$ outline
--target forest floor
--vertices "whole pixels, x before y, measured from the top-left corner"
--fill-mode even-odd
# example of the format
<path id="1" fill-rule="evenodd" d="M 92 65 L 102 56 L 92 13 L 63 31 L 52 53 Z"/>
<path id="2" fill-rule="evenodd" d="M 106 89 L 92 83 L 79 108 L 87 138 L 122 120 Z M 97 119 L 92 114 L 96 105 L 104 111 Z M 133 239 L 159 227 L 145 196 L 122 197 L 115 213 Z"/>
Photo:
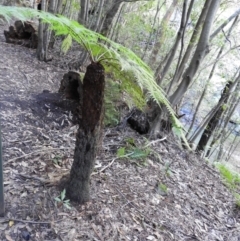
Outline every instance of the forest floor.
<path id="1" fill-rule="evenodd" d="M 91 200 L 84 205 L 71 204 L 71 209 L 66 208 L 64 203 L 55 201 L 62 191 L 57 186 L 58 181 L 70 170 L 74 148 L 77 126 L 72 125 L 70 120 L 71 115 L 61 107 L 55 99 L 48 98 L 48 92 L 57 93 L 61 78 L 67 70 L 60 66 L 56 66 L 54 61 L 48 63 L 40 62 L 36 59 L 35 50 L 30 49 L 5 43 L 3 32 L 4 27 L 0 25 L 0 116 L 1 120 L 4 168 L 5 210 L 5 217 L 0 219 L 0 240 L 4 241 L 21 240 L 48 241 L 59 240 L 65 241 L 84 240 L 116 241 L 121 240 L 158 240 L 163 241 L 180 240 L 225 240 L 234 241 L 240 240 L 240 210 L 236 208 L 234 198 L 230 192 L 223 184 L 217 171 L 198 157 L 179 148 L 177 142 L 169 135 L 164 140 L 148 141 L 127 127 L 123 129 L 111 128 L 106 128 L 100 152 L 96 159 L 95 169 L 91 179 Z M 117 158 L 117 149 L 131 144 L 146 149 L 151 153 L 144 159 Z"/>

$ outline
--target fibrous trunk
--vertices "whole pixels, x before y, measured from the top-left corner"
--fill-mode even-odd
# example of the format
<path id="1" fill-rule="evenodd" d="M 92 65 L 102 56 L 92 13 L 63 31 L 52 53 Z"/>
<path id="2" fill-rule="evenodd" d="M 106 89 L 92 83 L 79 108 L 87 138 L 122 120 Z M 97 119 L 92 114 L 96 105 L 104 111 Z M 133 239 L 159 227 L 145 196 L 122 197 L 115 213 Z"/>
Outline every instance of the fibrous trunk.
<path id="1" fill-rule="evenodd" d="M 79 117 L 79 127 L 76 138 L 76 144 L 74 154 L 74 161 L 71 170 L 70 174 L 70 178 L 67 185 L 67 195 L 71 200 L 83 203 L 89 200 L 90 196 L 89 188 L 90 182 L 90 176 L 93 170 L 97 148 L 101 132 L 102 121 L 103 111 L 103 102 L 105 82 L 104 77 L 104 69 L 102 65 L 98 63 L 93 63 L 88 66 L 83 82 L 82 104 L 81 113 L 82 116 Z"/>
<path id="2" fill-rule="evenodd" d="M 199 152 L 203 151 L 208 142 L 217 126 L 219 122 L 221 116 L 224 111 L 224 106 L 227 102 L 229 97 L 229 89 L 233 83 L 230 80 L 226 85 L 224 89 L 221 97 L 219 101 L 219 102 L 223 102 L 222 103 L 216 113 L 210 120 L 204 131 L 198 144 L 197 150 Z"/>

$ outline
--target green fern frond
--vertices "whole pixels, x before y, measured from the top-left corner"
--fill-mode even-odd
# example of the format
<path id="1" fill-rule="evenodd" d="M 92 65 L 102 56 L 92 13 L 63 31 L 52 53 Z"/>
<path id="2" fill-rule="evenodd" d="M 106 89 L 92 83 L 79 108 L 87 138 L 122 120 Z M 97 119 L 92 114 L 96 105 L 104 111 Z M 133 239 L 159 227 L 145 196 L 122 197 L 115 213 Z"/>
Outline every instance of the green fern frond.
<path id="1" fill-rule="evenodd" d="M 65 55 L 67 52 L 70 48 L 72 44 L 72 39 L 71 35 L 68 34 L 64 40 L 63 41 L 61 46 L 61 50 Z"/>
<path id="2" fill-rule="evenodd" d="M 162 104 L 166 107 L 172 118 L 174 126 L 182 132 L 182 126 L 179 120 L 176 118 L 175 113 L 167 99 L 164 92 L 156 83 L 153 72 L 147 64 L 143 62 L 140 58 L 129 49 L 119 44 L 114 42 L 107 38 L 84 27 L 77 22 L 60 15 L 53 15 L 47 12 L 40 11 L 33 9 L 16 7 L 0 6 L 0 14 L 4 16 L 7 21 L 13 18 L 18 18 L 23 21 L 35 17 L 42 19 L 42 21 L 49 24 L 51 29 L 55 32 L 56 35 L 68 35 L 87 50 L 91 55 L 91 59 L 96 60 L 101 55 L 101 62 L 105 68 L 111 69 L 112 68 L 117 72 L 121 72 L 121 76 L 125 76 L 126 81 L 134 82 L 139 86 L 141 90 L 146 89 L 150 97 L 154 99 L 158 104 Z M 127 91 L 133 91 L 130 87 Z M 133 93 L 128 92 L 130 96 Z M 184 134 L 182 134 L 182 138 L 184 138 Z M 189 147 L 187 143 L 185 144 Z"/>

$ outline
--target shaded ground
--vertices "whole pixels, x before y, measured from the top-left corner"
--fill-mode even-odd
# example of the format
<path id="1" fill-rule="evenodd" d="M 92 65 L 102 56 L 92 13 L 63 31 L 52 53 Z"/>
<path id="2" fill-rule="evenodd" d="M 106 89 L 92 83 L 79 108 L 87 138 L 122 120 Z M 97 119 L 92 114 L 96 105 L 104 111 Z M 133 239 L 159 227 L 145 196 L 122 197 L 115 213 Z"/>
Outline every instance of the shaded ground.
<path id="1" fill-rule="evenodd" d="M 0 219 L 0 240 L 16 241 L 25 240 L 31 235 L 30 240 L 43 241 L 52 240 L 102 240 L 165 240 L 227 240 L 234 241 L 240 240 L 240 212 L 236 209 L 232 195 L 221 183 L 218 173 L 195 156 L 179 149 L 174 140 L 170 136 L 165 140 L 148 142 L 143 138 L 127 128 L 119 130 L 113 129 L 105 129 L 103 144 L 97 160 L 91 183 L 92 193 L 92 200 L 83 206 L 72 204 L 72 210 L 67 209 L 62 203 L 58 203 L 54 200 L 60 193 L 55 184 L 64 174 L 68 173 L 71 166 L 76 131 L 77 127 L 70 124 L 71 114 L 63 109 L 58 103 L 57 98 L 45 91 L 57 92 L 60 81 L 65 71 L 53 65 L 40 62 L 35 58 L 35 51 L 23 47 L 6 44 L 0 28 L 0 110 L 2 126 L 6 212 L 5 218 Z M 144 160 L 130 160 L 126 158 L 116 159 L 116 152 L 118 148 L 129 145 L 129 138 L 135 139 L 134 144 L 139 147 L 148 145 L 152 153 Z"/>

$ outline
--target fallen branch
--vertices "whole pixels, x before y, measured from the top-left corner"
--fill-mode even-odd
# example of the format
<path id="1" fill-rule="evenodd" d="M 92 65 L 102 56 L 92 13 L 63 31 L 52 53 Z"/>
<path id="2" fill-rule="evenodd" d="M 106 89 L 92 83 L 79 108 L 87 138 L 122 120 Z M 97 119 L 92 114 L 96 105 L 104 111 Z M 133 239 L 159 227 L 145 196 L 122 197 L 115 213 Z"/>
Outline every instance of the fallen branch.
<path id="1" fill-rule="evenodd" d="M 73 149 L 69 147 L 70 148 L 59 148 L 43 149 L 35 151 L 32 152 L 21 156 L 17 157 L 7 160 L 8 163 L 15 161 L 18 159 L 25 158 L 30 156 L 34 154 L 44 152 L 42 153 L 50 152 L 58 150 L 60 150 Z"/>
<path id="2" fill-rule="evenodd" d="M 15 219 L 3 219 L 5 220 L 0 220 L 0 223 L 11 222 L 9 221 L 20 222 L 24 223 L 39 224 L 49 224 L 49 225 L 53 222 L 58 222 L 64 220 L 62 219 L 50 222 L 44 221 L 33 221 L 29 220 Z"/>

